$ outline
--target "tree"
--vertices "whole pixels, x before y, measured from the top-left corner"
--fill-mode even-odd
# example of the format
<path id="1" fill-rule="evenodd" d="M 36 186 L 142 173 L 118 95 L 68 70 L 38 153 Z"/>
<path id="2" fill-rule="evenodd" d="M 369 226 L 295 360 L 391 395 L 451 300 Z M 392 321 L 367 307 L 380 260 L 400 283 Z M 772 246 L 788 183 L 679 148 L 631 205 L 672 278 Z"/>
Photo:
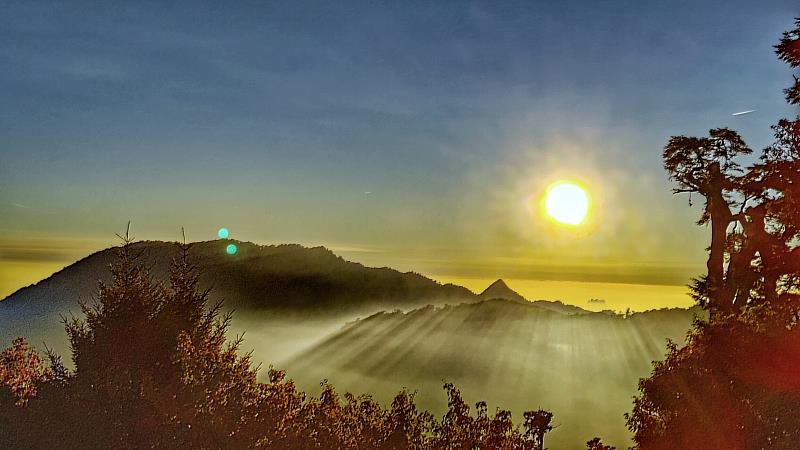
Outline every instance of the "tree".
<path id="1" fill-rule="evenodd" d="M 712 230 L 706 274 L 695 280 L 692 286 L 696 299 L 710 310 L 712 316 L 739 313 L 746 305 L 763 302 L 776 303 L 798 302 L 793 292 L 800 277 L 800 251 L 797 246 L 800 235 L 800 119 L 783 119 L 774 126 L 775 143 L 763 151 L 758 162 L 744 172 L 735 158 L 752 152 L 736 132 L 725 128 L 711 130 L 708 137 L 675 136 L 670 139 L 663 152 L 664 167 L 678 186 L 673 193 L 697 193 L 705 199 L 705 208 L 698 224 L 708 224 Z M 799 37 L 800 19 L 796 29 L 784 34 L 776 49 L 778 56 L 793 67 L 800 65 Z M 795 75 L 794 86 L 786 90 L 787 99 L 791 104 L 800 102 L 799 81 Z"/>
<path id="2" fill-rule="evenodd" d="M 65 445 L 78 448 L 129 448 L 141 446 L 165 448 L 251 448 L 254 421 L 262 400 L 261 391 L 248 355 L 238 356 L 239 340 L 228 341 L 225 335 L 230 316 L 220 316 L 221 302 L 206 309 L 207 292 L 197 291 L 197 271 L 188 258 L 189 245 L 182 245 L 182 256 L 174 261 L 168 288 L 152 281 L 147 270 L 139 264 L 127 236 L 111 269 L 112 278 L 109 284 L 100 284 L 98 297 L 92 305 L 82 305 L 85 319 L 72 318 L 65 325 L 70 341 L 75 370 L 69 374 L 55 359 L 48 379 L 39 380 L 40 391 L 26 406 L 15 411 L 11 421 L 10 448 L 51 448 Z M 43 423 L 48 425 L 47 433 L 40 432 Z"/>
<path id="3" fill-rule="evenodd" d="M 614 450 L 617 448 L 612 446 L 604 445 L 599 437 L 595 437 L 585 443 L 587 444 L 587 450 Z"/>
<path id="4" fill-rule="evenodd" d="M 729 316 L 719 323 L 699 323 L 690 336 L 688 344 L 682 348 L 670 343 L 665 360 L 655 363 L 651 376 L 639 382 L 640 395 L 635 399 L 633 411 L 627 416 L 629 428 L 635 433 L 634 440 L 638 449 L 759 449 L 767 442 L 775 449 L 794 449 L 800 441 L 800 379 L 795 371 L 800 363 L 800 334 L 796 328 L 786 329 L 785 317 L 779 318 L 767 306 L 760 306 L 741 316 Z"/>
<path id="5" fill-rule="evenodd" d="M 16 338 L 11 346 L 0 352 L 0 407 L 6 408 L 10 404 L 23 405 L 32 397 L 36 397 L 38 385 L 53 378 L 53 371 L 41 358 L 37 352 L 22 338 Z"/>
<path id="6" fill-rule="evenodd" d="M 388 409 L 367 396 L 347 393 L 342 397 L 325 381 L 319 398 L 307 398 L 282 371 L 269 367 L 266 382 L 259 382 L 249 354 L 240 355 L 241 338 L 228 340 L 226 332 L 231 316 L 221 314 L 222 303 L 207 304 L 209 292 L 198 290 L 198 273 L 189 256 L 190 245 L 181 245 L 182 253 L 172 263 L 170 282 L 165 286 L 153 281 L 145 267 L 140 266 L 127 235 L 111 268 L 111 282 L 100 285 L 96 302 L 82 307 L 86 319 L 73 318 L 65 324 L 70 340 L 75 370 L 67 371 L 56 356 L 48 352 L 49 362 L 19 339 L 0 356 L 0 448 L 44 449 L 49 448 L 135 448 L 248 449 L 252 448 L 319 449 L 540 449 L 553 414 L 542 411 L 525 413 L 525 434 L 513 423 L 511 413 L 502 409 L 489 416 L 485 402 L 478 402 L 474 417 L 455 386 L 444 384 L 450 406 L 440 422 L 427 411 L 417 411 L 413 393 L 404 390 L 397 394 Z"/>
<path id="7" fill-rule="evenodd" d="M 795 28 L 789 31 L 783 33 L 782 37 L 776 47 L 776 52 L 780 59 L 787 63 L 793 68 L 800 67 L 800 17 L 795 20 Z M 794 84 L 785 90 L 787 101 L 792 104 L 796 104 L 800 103 L 800 78 L 794 75 Z"/>
<path id="8" fill-rule="evenodd" d="M 626 416 L 637 449 L 753 449 L 758 448 L 793 449 L 800 443 L 800 377 L 796 369 L 800 366 L 800 297 L 797 290 L 800 277 L 800 134 L 800 119 L 782 120 L 774 127 L 776 142 L 763 151 L 758 162 L 744 172 L 731 158 L 750 152 L 736 133 L 725 129 L 712 130 L 708 138 L 672 137 L 664 150 L 665 167 L 679 186 L 674 192 L 697 192 L 705 198 L 705 209 L 699 223 L 711 225 L 712 235 L 706 274 L 694 280 L 691 287 L 695 297 L 710 313 L 708 322 L 696 321 L 683 348 L 669 342 L 666 359 L 655 363 L 651 376 L 640 381 L 632 412 Z M 776 49 L 778 56 L 793 67 L 800 65 L 800 22 L 798 18 L 794 30 L 784 34 Z M 786 90 L 787 100 L 794 104 L 800 102 L 797 76 L 792 87 Z"/>
<path id="9" fill-rule="evenodd" d="M 548 411 L 541 410 L 524 412 L 524 425 L 525 431 L 524 435 L 527 441 L 532 443 L 532 446 L 526 448 L 537 450 L 544 450 L 544 435 L 553 429 L 552 422 L 553 414 Z"/>
<path id="10" fill-rule="evenodd" d="M 736 161 L 736 157 L 753 152 L 736 132 L 725 128 L 710 130 L 709 137 L 698 137 L 675 136 L 670 139 L 663 152 L 664 166 L 672 179 L 680 186 L 672 191 L 676 193 L 699 193 L 705 200 L 705 209 L 698 224 L 710 224 L 712 234 L 705 281 L 706 290 L 702 293 L 708 300 L 708 307 L 714 312 L 728 313 L 736 303 L 735 293 L 730 285 L 726 283 L 725 262 L 729 225 L 738 218 L 730 209 L 737 203 L 731 198 L 741 184 L 741 167 Z"/>

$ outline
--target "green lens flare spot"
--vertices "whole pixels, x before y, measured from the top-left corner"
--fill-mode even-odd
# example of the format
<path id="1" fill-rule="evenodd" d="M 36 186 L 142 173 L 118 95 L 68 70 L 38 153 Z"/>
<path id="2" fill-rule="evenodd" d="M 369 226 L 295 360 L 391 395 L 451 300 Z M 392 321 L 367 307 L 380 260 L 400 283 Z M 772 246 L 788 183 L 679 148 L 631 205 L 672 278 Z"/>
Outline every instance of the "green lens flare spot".
<path id="1" fill-rule="evenodd" d="M 226 248 L 226 253 L 230 255 L 232 255 L 236 253 L 237 251 L 237 246 L 234 244 L 228 244 Z"/>
<path id="2" fill-rule="evenodd" d="M 219 238 L 224 239 L 228 238 L 229 234 L 229 230 L 228 229 L 223 227 L 218 230 L 217 234 Z"/>

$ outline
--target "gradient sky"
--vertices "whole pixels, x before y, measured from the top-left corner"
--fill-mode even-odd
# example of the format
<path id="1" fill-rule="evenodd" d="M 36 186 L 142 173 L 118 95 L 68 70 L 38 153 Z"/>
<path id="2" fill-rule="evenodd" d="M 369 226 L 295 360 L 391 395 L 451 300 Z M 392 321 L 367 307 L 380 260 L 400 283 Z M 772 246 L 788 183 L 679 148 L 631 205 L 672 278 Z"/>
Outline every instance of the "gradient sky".
<path id="1" fill-rule="evenodd" d="M 176 240 L 183 225 L 190 240 L 213 239 L 218 227 L 227 226 L 233 238 L 264 243 L 292 242 L 328 246 L 349 259 L 424 273 L 441 279 L 498 278 L 679 285 L 703 269 L 707 232 L 693 225 L 700 210 L 689 208 L 687 197 L 673 197 L 659 155 L 670 134 L 701 134 L 719 125 L 736 128 L 756 151 L 770 142 L 770 124 L 791 113 L 780 92 L 790 83 L 791 71 L 773 55 L 772 47 L 797 14 L 796 1 L 715 1 L 343 2 L 102 2 L 9 0 L 0 3 L 0 297 L 94 250 L 110 246 L 130 218 L 136 238 Z M 594 204 L 589 223 L 576 232 L 555 229 L 531 206 L 549 183 L 563 178 L 587 184 Z M 750 109 L 758 112 L 734 118 L 730 113 Z"/>

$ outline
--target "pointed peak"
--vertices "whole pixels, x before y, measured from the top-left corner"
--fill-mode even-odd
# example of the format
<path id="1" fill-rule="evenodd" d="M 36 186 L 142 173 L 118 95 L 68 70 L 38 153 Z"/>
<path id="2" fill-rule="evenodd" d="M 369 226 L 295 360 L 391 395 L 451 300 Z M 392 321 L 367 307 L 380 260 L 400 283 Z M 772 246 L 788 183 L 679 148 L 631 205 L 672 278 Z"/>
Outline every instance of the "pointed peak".
<path id="1" fill-rule="evenodd" d="M 484 299 L 502 299 L 518 301 L 526 301 L 524 297 L 510 288 L 503 279 L 498 279 L 486 288 L 479 296 Z"/>
<path id="2" fill-rule="evenodd" d="M 492 283 L 488 286 L 486 290 L 487 290 L 494 287 L 500 287 L 508 289 L 510 289 L 503 279 L 498 279 Z"/>

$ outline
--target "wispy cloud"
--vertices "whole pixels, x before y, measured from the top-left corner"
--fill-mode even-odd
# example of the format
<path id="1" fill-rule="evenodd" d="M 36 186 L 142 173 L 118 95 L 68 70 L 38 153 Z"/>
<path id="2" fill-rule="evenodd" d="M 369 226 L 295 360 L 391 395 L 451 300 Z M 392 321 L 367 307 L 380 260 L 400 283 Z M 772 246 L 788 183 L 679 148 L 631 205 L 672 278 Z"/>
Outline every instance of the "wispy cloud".
<path id="1" fill-rule="evenodd" d="M 336 253 L 380 253 L 384 251 L 377 249 L 373 248 L 354 246 L 340 245 L 328 246 L 330 250 Z"/>
<path id="2" fill-rule="evenodd" d="M 0 240 L 0 261 L 41 262 L 72 262 L 102 247 L 102 243 L 89 240 L 69 239 L 60 240 L 52 239 L 44 240 Z"/>

